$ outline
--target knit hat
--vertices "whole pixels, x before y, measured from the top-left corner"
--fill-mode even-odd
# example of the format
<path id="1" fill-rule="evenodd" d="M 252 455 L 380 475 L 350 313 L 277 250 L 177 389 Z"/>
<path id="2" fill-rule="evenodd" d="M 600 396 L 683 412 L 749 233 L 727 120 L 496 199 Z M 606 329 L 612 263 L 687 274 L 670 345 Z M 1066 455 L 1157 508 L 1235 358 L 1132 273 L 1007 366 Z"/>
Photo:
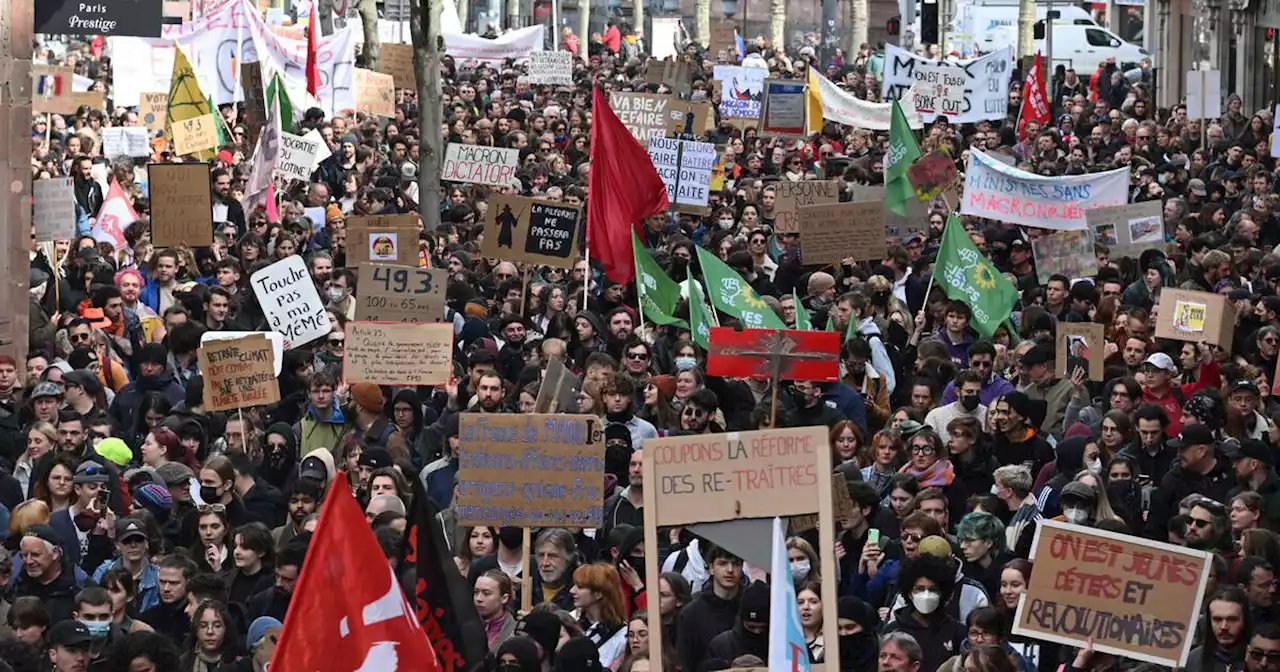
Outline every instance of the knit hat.
<path id="1" fill-rule="evenodd" d="M 658 375 L 650 378 L 648 382 L 656 387 L 662 400 L 669 400 L 673 398 L 676 391 L 676 380 L 674 376 L 670 375 Z"/>
<path id="2" fill-rule="evenodd" d="M 873 632 L 878 630 L 881 622 L 878 613 L 867 603 L 856 596 L 848 595 L 839 598 L 837 605 L 837 614 L 839 619 L 851 620 L 862 626 L 865 632 Z"/>
<path id="3" fill-rule="evenodd" d="M 382 392 L 378 385 L 374 383 L 363 382 L 350 385 L 350 391 L 352 400 L 361 408 L 368 412 L 377 413 L 382 410 L 384 403 Z"/>
<path id="4" fill-rule="evenodd" d="M 604 669 L 601 664 L 597 645 L 585 637 L 574 637 L 566 642 L 556 653 L 553 669 L 557 672 L 599 672 Z"/>
<path id="5" fill-rule="evenodd" d="M 344 221 L 345 218 L 340 207 L 336 204 L 331 204 L 327 206 L 325 213 L 325 222 L 327 224 L 339 221 Z"/>
<path id="6" fill-rule="evenodd" d="M 132 452 L 126 444 L 121 439 L 114 437 L 108 437 L 99 442 L 95 449 L 97 454 L 120 466 L 127 466 L 132 460 L 133 456 Z"/>
<path id="7" fill-rule="evenodd" d="M 516 634 L 525 636 L 538 644 L 546 653 L 554 652 L 559 641 L 562 625 L 560 620 L 554 613 L 539 611 L 532 611 L 524 616 L 518 623 L 516 629 Z"/>
<path id="8" fill-rule="evenodd" d="M 41 286 L 49 280 L 50 276 L 47 272 L 39 268 L 31 267 L 29 274 L 29 287 L 33 289 Z"/>
<path id="9" fill-rule="evenodd" d="M 814 296 L 826 291 L 834 287 L 836 283 L 832 275 L 819 271 L 812 274 L 809 278 L 807 287 L 809 295 Z"/>
<path id="10" fill-rule="evenodd" d="M 87 369 L 93 363 L 99 361 L 96 353 L 93 349 L 86 347 L 81 347 L 73 350 L 68 356 L 67 360 L 70 366 L 74 369 Z"/>
<path id="11" fill-rule="evenodd" d="M 1031 413 L 1031 399 L 1025 393 L 1016 391 L 1004 395 L 1004 399 L 1010 409 L 1026 420 Z"/>
<path id="12" fill-rule="evenodd" d="M 748 585 L 743 592 L 740 604 L 739 615 L 742 621 L 756 623 L 768 623 L 770 619 L 770 600 L 769 589 L 766 583 L 762 581 L 755 581 Z"/>
<path id="13" fill-rule="evenodd" d="M 538 672 L 541 668 L 540 659 L 535 642 L 526 636 L 516 635 L 504 641 L 495 653 L 495 657 L 499 660 L 505 655 L 510 655 L 514 657 L 519 665 L 521 672 Z M 549 653 L 554 653 L 554 641 L 552 649 L 543 649 Z"/>
<path id="14" fill-rule="evenodd" d="M 478 318 L 483 320 L 488 318 L 488 310 L 482 303 L 473 301 L 472 302 L 468 302 L 464 308 L 464 314 L 468 317 Z"/>
<path id="15" fill-rule="evenodd" d="M 1084 422 L 1076 422 L 1070 426 L 1064 435 L 1064 439 L 1079 437 L 1090 439 L 1095 438 L 1092 430 Z"/>
<path id="16" fill-rule="evenodd" d="M 172 496 L 168 489 L 164 486 L 152 483 L 147 483 L 140 486 L 133 491 L 133 500 L 155 515 L 159 519 L 163 517 L 159 514 L 169 511 L 172 507 Z"/>
<path id="17" fill-rule="evenodd" d="M 932 556 L 946 559 L 952 556 L 952 547 L 945 537 L 934 535 L 925 538 L 920 541 L 918 547 L 918 554 Z"/>

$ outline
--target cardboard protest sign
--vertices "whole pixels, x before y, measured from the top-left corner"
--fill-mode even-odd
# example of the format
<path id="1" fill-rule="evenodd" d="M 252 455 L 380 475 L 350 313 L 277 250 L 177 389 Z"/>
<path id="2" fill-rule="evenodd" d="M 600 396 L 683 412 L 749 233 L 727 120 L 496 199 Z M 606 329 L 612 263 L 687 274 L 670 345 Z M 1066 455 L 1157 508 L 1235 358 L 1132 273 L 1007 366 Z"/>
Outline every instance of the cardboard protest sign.
<path id="1" fill-rule="evenodd" d="M 1050 277 L 1055 274 L 1061 274 L 1070 279 L 1095 276 L 1098 271 L 1097 259 L 1094 253 L 1094 244 L 1092 232 L 1087 230 L 1056 231 L 1039 236 L 1031 241 L 1035 266 L 1040 284 L 1047 284 Z"/>
<path id="2" fill-rule="evenodd" d="M 648 62 L 646 73 L 646 82 L 652 85 L 667 87 L 672 93 L 678 96 L 687 96 L 691 89 L 691 73 L 689 64 L 681 59 L 665 59 L 660 61 L 652 59 Z"/>
<path id="3" fill-rule="evenodd" d="M 963 91 L 963 97 L 957 113 L 945 115 L 952 124 L 976 123 L 982 120 L 1004 119 L 1007 114 L 1009 87 L 1013 69 L 1013 47 L 1006 47 L 980 58 L 942 61 L 925 58 L 891 44 L 886 44 L 882 89 L 882 100 L 901 100 L 904 108 L 915 108 L 915 99 L 902 100 L 912 88 L 926 85 L 917 83 L 917 72 L 923 66 L 927 73 L 929 68 L 949 68 L 965 80 L 963 85 L 951 87 Z M 932 123 L 941 112 L 921 112 L 924 121 Z"/>
<path id="4" fill-rule="evenodd" d="M 147 165 L 151 202 L 151 216 L 152 238 L 155 245 L 167 247 L 181 245 L 192 247 L 213 245 L 213 204 L 209 165 L 202 163 L 169 164 L 153 163 Z"/>
<path id="5" fill-rule="evenodd" d="M 275 371 L 275 356 L 272 343 L 262 332 L 240 338 L 204 342 L 197 351 L 198 363 L 204 382 L 204 401 L 209 410 L 220 411 L 272 404 L 280 401 L 279 388 Z"/>
<path id="6" fill-rule="evenodd" d="M 451 143 L 447 147 L 442 168 L 441 180 L 448 182 L 462 182 L 498 186 L 512 186 L 519 160 L 519 150 L 513 149 Z"/>
<path id="7" fill-rule="evenodd" d="M 1104 376 L 1105 348 L 1105 326 L 1095 323 L 1074 323 L 1061 321 L 1056 323 L 1055 342 L 1056 359 L 1055 370 L 1058 378 L 1071 378 L 1076 369 L 1085 369 L 1085 380 L 1102 381 Z"/>
<path id="8" fill-rule="evenodd" d="M 737 23 L 732 20 L 721 20 L 712 22 L 709 50 L 711 57 L 724 62 L 735 62 L 737 58 L 737 50 L 736 39 Z M 725 59 L 720 59 L 721 51 L 725 52 Z"/>
<path id="9" fill-rule="evenodd" d="M 128 157 L 150 157 L 149 132 L 146 127 L 132 127 L 114 126 L 101 128 L 102 148 L 103 155 L 109 158 Z"/>
<path id="10" fill-rule="evenodd" d="M 536 51 L 529 54 L 528 69 L 529 84 L 536 85 L 572 86 L 573 56 L 567 51 Z"/>
<path id="11" fill-rule="evenodd" d="M 148 130 L 155 132 L 163 132 L 167 118 L 168 92 L 155 92 L 151 93 L 143 92 L 141 96 L 139 108 L 139 118 Z"/>
<path id="12" fill-rule="evenodd" d="M 835 262 L 850 258 L 860 261 L 883 259 L 886 252 L 883 201 L 840 203 L 803 207 L 798 209 L 799 229 L 802 256 L 807 264 Z"/>
<path id="13" fill-rule="evenodd" d="M 766 79 L 763 86 L 763 98 L 761 110 L 759 131 L 762 136 L 803 136 L 806 128 L 806 88 L 804 82 Z"/>
<path id="14" fill-rule="evenodd" d="M 249 147 L 255 147 L 262 128 L 266 121 L 265 87 L 262 76 L 262 68 L 261 63 L 240 63 L 240 75 L 241 89 L 244 95 L 245 112 L 243 118 L 248 135 L 245 141 Z M 282 122 L 283 130 L 290 130 L 292 124 L 291 120 Z"/>
<path id="15" fill-rule="evenodd" d="M 31 67 L 32 84 L 32 112 L 39 113 L 74 114 L 77 108 L 73 93 L 74 69 L 70 67 L 33 63 Z"/>
<path id="16" fill-rule="evenodd" d="M 466 413 L 461 415 L 459 431 L 459 466 L 454 507 L 459 525 L 485 526 L 596 528 L 603 524 L 604 426 L 598 417 L 562 414 L 502 414 Z"/>
<path id="17" fill-rule="evenodd" d="M 262 332 L 250 331 L 206 331 L 201 336 L 201 344 L 202 348 L 207 342 L 215 341 L 232 340 L 255 335 L 263 335 L 270 341 L 273 351 L 274 374 L 278 377 L 283 369 L 284 338 L 280 333 L 273 331 Z"/>
<path id="18" fill-rule="evenodd" d="M 717 157 L 715 145 L 707 142 L 661 138 L 650 138 L 648 150 L 653 164 L 668 190 L 669 200 L 673 209 L 679 212 L 707 213 L 710 194 L 711 172 Z"/>
<path id="19" fill-rule="evenodd" d="M 322 137 L 319 141 L 307 137 L 299 136 L 286 132 L 282 132 L 279 159 L 276 165 L 275 173 L 288 179 L 294 179 L 304 181 L 309 181 L 315 165 L 317 156 L 323 143 Z"/>
<path id="20" fill-rule="evenodd" d="M 852 520 L 854 504 L 849 493 L 847 479 L 832 475 L 832 496 L 833 512 L 836 520 L 841 523 Z M 815 514 L 809 514 L 801 516 L 795 516 L 790 519 L 790 534 L 795 535 L 817 527 L 819 515 Z"/>
<path id="21" fill-rule="evenodd" d="M 1236 313 L 1234 305 L 1226 295 L 1164 287 L 1160 293 L 1160 299 L 1156 309 L 1157 321 L 1154 337 L 1189 342 L 1207 342 L 1230 352 L 1232 345 Z"/>
<path id="22" fill-rule="evenodd" d="M 1138 257 L 1142 250 L 1155 246 L 1163 246 L 1165 238 L 1162 200 L 1155 200 L 1122 205 L 1093 208 L 1085 212 L 1089 228 L 1093 233 L 1095 242 L 1108 247 L 1113 257 L 1127 256 Z"/>
<path id="23" fill-rule="evenodd" d="M 55 177 L 44 179 L 37 179 L 32 181 L 33 203 L 33 220 L 36 242 L 74 239 L 76 231 L 76 202 L 72 177 Z"/>
<path id="24" fill-rule="evenodd" d="M 285 337 L 285 350 L 297 348 L 328 334 L 330 330 L 330 321 L 305 262 L 301 256 L 292 255 L 256 272 L 250 277 L 250 283 L 271 329 Z"/>
<path id="25" fill-rule="evenodd" d="M 713 78 L 723 84 L 719 105 L 721 116 L 754 119 L 759 118 L 764 85 L 764 81 L 768 76 L 768 70 L 740 66 L 716 65 L 713 71 Z"/>
<path id="26" fill-rule="evenodd" d="M 1036 565 L 1026 592 L 1020 597 L 1011 632 L 1016 635 L 1083 648 L 1091 640 L 1094 651 L 1172 667 L 1184 667 L 1194 642 L 1201 606 L 1213 562 L 1207 552 L 1046 519 L 1039 521 L 1031 553 Z"/>
<path id="27" fill-rule="evenodd" d="M 671 136 L 681 133 L 701 134 L 712 115 L 710 103 L 696 103 L 677 99 L 669 95 L 615 91 L 611 93 L 611 106 L 619 118 L 638 140 L 647 146 L 650 138 Z"/>
<path id="28" fill-rule="evenodd" d="M 1087 228 L 1086 211 L 1093 208 L 1127 204 L 1129 194 L 1130 173 L 1127 168 L 1076 176 L 1040 176 L 1010 166 L 977 149 L 971 151 L 964 182 L 964 193 L 961 202 L 961 213 L 1025 226 L 1059 230 L 1082 230 Z"/>
<path id="29" fill-rule="evenodd" d="M 426 268 L 396 266 L 386 264 L 364 263 L 359 266 L 357 300 L 355 319 L 361 321 L 390 322 L 437 322 L 444 318 L 445 293 L 447 282 L 444 271 Z"/>
<path id="30" fill-rule="evenodd" d="M 217 144 L 217 122 L 213 114 L 208 114 L 174 122 L 171 126 L 174 150 L 180 157 L 216 148 Z"/>
<path id="31" fill-rule="evenodd" d="M 953 66 L 934 63 L 918 63 L 912 74 L 914 84 L 911 88 L 913 101 L 916 110 L 923 114 L 940 114 L 950 117 L 958 116 L 965 104 L 965 90 L 968 80 L 967 72 Z"/>
<path id="32" fill-rule="evenodd" d="M 379 60 L 379 68 L 382 73 L 392 76 L 395 88 L 402 89 L 416 89 L 413 59 L 413 49 L 412 45 L 384 42 L 380 45 Z"/>
<path id="33" fill-rule="evenodd" d="M 356 99 L 356 109 L 374 116 L 387 117 L 395 117 L 395 85 L 393 76 L 358 68 L 355 71 Z"/>
<path id="34" fill-rule="evenodd" d="M 915 191 L 918 200 L 924 202 L 930 201 L 955 183 L 958 177 L 958 170 L 951 156 L 945 151 L 937 150 L 921 157 L 908 167 L 907 176 Z"/>
<path id="35" fill-rule="evenodd" d="M 651 439 L 644 441 L 644 523 L 646 548 L 658 548 L 658 527 L 799 516 L 818 512 L 821 530 L 838 530 L 833 509 L 831 452 L 825 427 L 803 427 Z M 822 592 L 824 641 L 838 645 L 836 610 L 836 581 L 823 581 Z M 833 534 L 823 534 L 818 551 L 823 576 L 837 575 Z M 645 564 L 646 586 L 659 583 L 659 555 L 646 553 Z M 650 646 L 663 651 L 662 634 L 659 627 L 650 632 Z M 650 664 L 654 672 L 664 670 L 657 656 Z M 827 660 L 839 660 L 839 652 L 827 648 Z"/>
<path id="36" fill-rule="evenodd" d="M 384 262 L 407 266 L 417 266 L 419 231 L 419 220 L 416 214 L 352 217 L 346 220 L 348 241 L 347 246 L 348 264 L 356 264 L 367 262 Z"/>
<path id="37" fill-rule="evenodd" d="M 774 229 L 775 233 L 799 233 L 799 208 L 817 205 L 835 204 L 839 202 L 840 183 L 834 180 L 826 181 L 816 181 L 812 180 L 793 182 L 783 180 L 774 184 L 775 199 L 773 213 L 775 224 Z"/>
<path id="38" fill-rule="evenodd" d="M 452 323 L 407 323 L 351 321 L 347 323 L 343 378 L 346 383 L 367 382 L 397 386 L 442 385 L 448 382 L 452 374 L 453 339 L 454 335 Z"/>
<path id="39" fill-rule="evenodd" d="M 579 258 L 578 247 L 580 225 L 584 220 L 581 209 L 555 202 L 517 196 L 495 194 L 490 197 L 484 238 L 481 251 L 486 258 L 529 262 L 571 269 Z"/>
<path id="40" fill-rule="evenodd" d="M 542 374 L 542 379 L 535 402 L 534 413 L 574 412 L 577 408 L 576 399 L 574 388 L 577 382 L 576 376 L 557 358 L 551 358 Z"/>

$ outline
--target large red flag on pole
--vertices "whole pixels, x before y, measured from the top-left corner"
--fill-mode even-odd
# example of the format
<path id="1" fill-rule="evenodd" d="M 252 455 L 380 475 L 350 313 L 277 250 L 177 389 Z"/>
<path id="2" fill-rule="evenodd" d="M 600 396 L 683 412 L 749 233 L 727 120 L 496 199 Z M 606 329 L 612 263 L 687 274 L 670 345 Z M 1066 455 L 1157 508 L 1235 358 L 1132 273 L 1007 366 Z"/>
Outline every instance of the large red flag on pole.
<path id="1" fill-rule="evenodd" d="M 440 672 L 438 660 L 376 538 L 354 498 L 344 475 L 339 472 L 324 501 L 315 535 L 311 541 L 270 666 L 272 672 L 349 672 L 357 670 Z"/>
<path id="2" fill-rule="evenodd" d="M 317 55 L 320 26 L 317 9 L 318 2 L 312 2 L 310 11 L 307 35 L 306 68 L 306 85 L 308 93 L 317 98 L 319 97 L 320 77 Z"/>
<path id="3" fill-rule="evenodd" d="M 665 184 L 654 167 L 645 147 L 640 145 L 610 107 L 605 93 L 598 87 L 593 91 L 587 224 L 588 241 L 591 255 L 600 260 L 608 277 L 617 282 L 626 283 L 633 279 L 635 274 L 631 232 L 643 220 L 668 208 L 669 202 Z"/>
<path id="4" fill-rule="evenodd" d="M 1037 52 L 1032 66 L 1029 72 L 1024 88 L 1018 123 L 1018 135 L 1020 139 L 1025 139 L 1025 126 L 1028 121 L 1034 121 L 1042 126 L 1050 120 L 1050 110 L 1048 97 L 1046 92 L 1045 77 L 1041 53 Z"/>

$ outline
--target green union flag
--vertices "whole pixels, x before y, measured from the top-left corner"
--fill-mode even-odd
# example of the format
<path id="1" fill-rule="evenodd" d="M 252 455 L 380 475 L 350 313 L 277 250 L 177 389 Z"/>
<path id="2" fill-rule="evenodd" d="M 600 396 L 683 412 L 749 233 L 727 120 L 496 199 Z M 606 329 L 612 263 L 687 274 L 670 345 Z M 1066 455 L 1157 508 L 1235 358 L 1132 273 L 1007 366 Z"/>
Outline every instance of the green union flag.
<path id="1" fill-rule="evenodd" d="M 695 280 L 687 279 L 685 283 L 688 291 L 689 314 L 691 326 L 691 333 L 695 343 L 705 350 L 709 350 L 709 340 L 711 324 L 711 310 L 706 304 L 706 299 L 701 284 Z"/>
<path id="2" fill-rule="evenodd" d="M 647 320 L 660 325 L 676 325 L 686 329 L 688 325 L 673 316 L 681 294 L 678 284 L 670 278 L 656 262 L 638 239 L 633 228 L 632 233 L 633 252 L 637 274 L 637 292 L 643 316 Z"/>
<path id="3" fill-rule="evenodd" d="M 796 316 L 795 321 L 795 329 L 800 330 L 815 330 L 812 325 L 810 316 L 807 310 L 803 305 L 797 292 L 793 289 L 793 298 Z"/>
<path id="4" fill-rule="evenodd" d="M 698 247 L 697 251 L 709 297 L 713 307 L 739 319 L 745 328 L 787 329 L 785 325 L 770 306 L 764 302 L 744 279 L 712 253 Z"/>
<path id="5" fill-rule="evenodd" d="M 975 247 L 968 234 L 952 213 L 945 226 L 932 279 L 949 298 L 967 303 L 972 311 L 972 327 L 983 336 L 991 337 L 998 327 L 1009 318 L 1018 298 L 1018 291 Z"/>
<path id="6" fill-rule="evenodd" d="M 886 206 L 889 211 L 902 216 L 907 216 L 907 203 L 917 198 L 907 175 L 908 168 L 921 156 L 921 151 L 898 100 L 894 100 L 892 110 L 889 147 L 884 158 L 884 169 L 886 193 Z"/>

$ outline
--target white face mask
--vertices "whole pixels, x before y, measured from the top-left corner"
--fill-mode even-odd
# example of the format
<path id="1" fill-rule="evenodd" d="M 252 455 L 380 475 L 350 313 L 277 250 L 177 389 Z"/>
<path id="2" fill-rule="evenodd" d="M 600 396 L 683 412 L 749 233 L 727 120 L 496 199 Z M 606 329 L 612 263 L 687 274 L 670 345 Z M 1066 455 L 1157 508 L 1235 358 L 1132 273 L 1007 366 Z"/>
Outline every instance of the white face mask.
<path id="1" fill-rule="evenodd" d="M 675 364 L 678 371 L 684 371 L 692 369 L 696 364 L 696 359 L 693 357 L 675 357 Z"/>
<path id="2" fill-rule="evenodd" d="M 331 287 L 328 291 L 328 296 L 331 301 L 336 302 L 343 300 L 345 297 L 345 288 Z"/>
<path id="3" fill-rule="evenodd" d="M 940 593 L 933 591 L 924 591 L 919 593 L 913 594 L 912 599 L 913 606 L 919 613 L 927 615 L 933 613 L 938 607 L 940 603 Z"/>
<path id="4" fill-rule="evenodd" d="M 1086 510 L 1077 508 L 1066 508 L 1063 513 L 1064 517 L 1068 523 L 1075 524 L 1082 524 L 1088 520 L 1088 513 Z"/>
<path id="5" fill-rule="evenodd" d="M 791 573 L 794 580 L 799 581 L 806 579 L 811 571 L 811 564 L 807 561 L 790 562 Z"/>
<path id="6" fill-rule="evenodd" d="M 721 219 L 718 223 L 720 228 L 724 230 L 730 229 L 734 224 L 734 219 Z"/>
<path id="7" fill-rule="evenodd" d="M 1101 458 L 1095 457 L 1094 459 L 1088 462 L 1087 467 L 1089 471 L 1096 473 L 1101 473 L 1102 465 Z"/>

